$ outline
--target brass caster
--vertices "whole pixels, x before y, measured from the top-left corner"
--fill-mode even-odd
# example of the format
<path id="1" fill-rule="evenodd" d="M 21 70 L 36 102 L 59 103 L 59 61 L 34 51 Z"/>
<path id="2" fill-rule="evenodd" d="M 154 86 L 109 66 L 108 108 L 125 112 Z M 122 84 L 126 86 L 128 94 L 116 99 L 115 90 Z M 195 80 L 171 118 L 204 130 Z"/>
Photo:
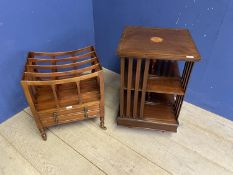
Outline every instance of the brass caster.
<path id="1" fill-rule="evenodd" d="M 100 124 L 100 128 L 104 130 L 107 130 L 107 127 L 102 124 Z"/>
<path id="2" fill-rule="evenodd" d="M 100 120 L 100 128 L 104 130 L 108 129 L 104 126 L 104 118 L 101 117 Z"/>
<path id="3" fill-rule="evenodd" d="M 39 130 L 42 138 L 45 142 L 47 140 L 47 136 L 45 132 L 44 128 L 40 129 Z"/>
<path id="4" fill-rule="evenodd" d="M 46 133 L 42 133 L 44 134 L 41 134 L 43 140 L 46 141 L 47 140 L 47 136 Z"/>

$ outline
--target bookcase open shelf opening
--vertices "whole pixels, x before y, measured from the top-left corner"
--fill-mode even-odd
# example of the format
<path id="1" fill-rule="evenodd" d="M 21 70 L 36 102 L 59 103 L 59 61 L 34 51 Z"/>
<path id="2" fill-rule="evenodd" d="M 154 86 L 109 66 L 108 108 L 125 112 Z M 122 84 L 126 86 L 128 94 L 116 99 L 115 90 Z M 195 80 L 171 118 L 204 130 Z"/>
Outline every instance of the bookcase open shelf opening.
<path id="1" fill-rule="evenodd" d="M 179 67 L 177 61 L 157 60 L 148 60 L 149 63 L 147 76 L 145 76 L 146 59 L 141 59 L 139 62 L 138 59 L 129 58 L 124 60 L 125 64 L 123 68 L 125 72 L 124 77 L 124 106 L 128 107 L 124 108 L 123 115 L 130 119 L 135 119 L 139 121 L 149 122 L 156 123 L 160 125 L 171 125 L 175 128 L 178 126 L 178 122 L 177 118 L 175 104 L 176 106 L 176 100 L 178 96 L 184 96 L 184 89 L 182 85 L 182 80 L 180 74 Z M 143 90 L 143 83 L 147 84 Z M 146 80 L 146 82 L 143 81 Z"/>

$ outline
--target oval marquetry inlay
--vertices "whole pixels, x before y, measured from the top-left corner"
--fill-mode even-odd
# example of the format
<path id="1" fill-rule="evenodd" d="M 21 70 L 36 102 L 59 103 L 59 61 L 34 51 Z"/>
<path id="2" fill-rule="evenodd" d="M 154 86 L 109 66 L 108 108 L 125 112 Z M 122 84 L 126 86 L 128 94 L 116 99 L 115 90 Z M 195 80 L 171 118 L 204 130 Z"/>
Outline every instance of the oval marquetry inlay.
<path id="1" fill-rule="evenodd" d="M 163 38 L 159 37 L 151 37 L 150 39 L 152 42 L 159 43 L 163 41 Z"/>

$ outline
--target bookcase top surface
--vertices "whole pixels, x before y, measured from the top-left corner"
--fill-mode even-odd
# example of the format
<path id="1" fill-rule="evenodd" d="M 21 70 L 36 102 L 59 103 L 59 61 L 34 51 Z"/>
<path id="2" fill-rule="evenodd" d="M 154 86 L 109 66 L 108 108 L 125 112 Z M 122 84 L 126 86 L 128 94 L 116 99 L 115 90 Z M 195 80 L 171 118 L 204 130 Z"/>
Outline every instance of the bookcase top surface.
<path id="1" fill-rule="evenodd" d="M 126 57 L 147 58 L 152 59 L 173 60 L 196 61 L 200 61 L 200 55 L 193 40 L 191 35 L 187 29 L 183 29 L 161 28 L 151 28 L 145 27 L 129 26 L 124 29 L 118 48 L 117 53 L 120 57 Z"/>

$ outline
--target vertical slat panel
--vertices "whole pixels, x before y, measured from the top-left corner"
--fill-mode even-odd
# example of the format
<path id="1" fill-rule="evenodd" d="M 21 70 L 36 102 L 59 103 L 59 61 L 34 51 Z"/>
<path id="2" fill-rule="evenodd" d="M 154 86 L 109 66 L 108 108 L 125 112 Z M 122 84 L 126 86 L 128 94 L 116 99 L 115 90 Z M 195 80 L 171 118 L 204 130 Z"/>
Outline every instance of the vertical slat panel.
<path id="1" fill-rule="evenodd" d="M 175 112 L 176 118 L 178 118 L 183 101 L 184 97 L 185 96 L 178 96 L 177 108 Z"/>
<path id="2" fill-rule="evenodd" d="M 184 85 L 186 78 L 187 80 L 187 76 L 190 66 L 189 62 L 186 62 L 185 65 L 184 70 L 182 76 L 181 83 L 182 81 L 182 86 L 184 89 Z"/>
<path id="3" fill-rule="evenodd" d="M 126 112 L 126 116 L 130 118 L 131 116 L 130 111 L 131 113 L 131 94 L 132 78 L 132 72 L 133 58 L 128 58 L 128 73 L 127 88 L 127 103 Z"/>
<path id="4" fill-rule="evenodd" d="M 194 63 L 193 62 L 189 62 L 189 66 L 188 70 L 187 75 L 183 83 L 184 92 L 185 90 L 186 92 L 188 82 L 190 77 L 190 76 L 193 66 Z"/>
<path id="5" fill-rule="evenodd" d="M 178 95 L 177 98 L 175 106 L 175 110 L 176 118 L 178 118 L 180 109 L 183 101 L 184 97 L 180 95 Z M 186 62 L 184 66 L 184 69 L 182 75 L 181 84 L 182 82 L 182 86 L 184 89 L 184 82 L 187 77 L 187 72 L 188 74 L 189 68 L 190 66 L 188 62 Z M 185 92 L 185 89 L 184 90 Z"/>
<path id="6" fill-rule="evenodd" d="M 189 65 L 188 62 L 185 62 L 184 68 L 183 71 L 181 80 L 182 86 L 183 88 L 183 84 L 184 80 L 186 77 Z M 177 98 L 175 102 L 175 108 L 174 106 L 175 110 L 176 111 L 177 111 L 180 101 L 181 98 L 180 97 L 182 96 L 178 95 L 177 94 Z"/>
<path id="7" fill-rule="evenodd" d="M 145 62 L 145 66 L 143 78 L 142 94 L 141 98 L 140 113 L 140 118 L 143 118 L 144 109 L 145 97 L 146 89 L 147 85 L 148 73 L 150 60 L 148 59 L 146 59 Z"/>
<path id="8" fill-rule="evenodd" d="M 187 85 L 191 74 L 192 68 L 194 63 L 192 62 L 186 62 L 185 65 L 184 71 L 182 77 L 182 84 L 184 91 L 186 91 Z M 176 117 L 178 118 L 181 108 L 183 102 L 184 96 L 179 96 L 179 98 L 177 102 L 176 111 Z"/>
<path id="9" fill-rule="evenodd" d="M 142 59 L 141 61 L 141 59 L 137 59 L 136 75 L 135 82 L 135 88 L 134 97 L 133 112 L 133 117 L 135 118 L 137 117 L 138 105 L 138 98 L 139 84 L 140 80 L 141 64 Z"/>
<path id="10" fill-rule="evenodd" d="M 181 97 L 183 97 L 181 95 L 177 95 L 176 104 L 175 108 L 175 112 L 176 114 L 181 101 Z"/>
<path id="11" fill-rule="evenodd" d="M 120 87 L 121 85 L 120 92 L 120 116 L 123 117 L 124 113 L 124 84 L 125 68 L 125 58 L 120 58 L 120 65 L 121 63 L 120 70 L 121 68 L 120 73 L 120 79 L 121 83 Z"/>

